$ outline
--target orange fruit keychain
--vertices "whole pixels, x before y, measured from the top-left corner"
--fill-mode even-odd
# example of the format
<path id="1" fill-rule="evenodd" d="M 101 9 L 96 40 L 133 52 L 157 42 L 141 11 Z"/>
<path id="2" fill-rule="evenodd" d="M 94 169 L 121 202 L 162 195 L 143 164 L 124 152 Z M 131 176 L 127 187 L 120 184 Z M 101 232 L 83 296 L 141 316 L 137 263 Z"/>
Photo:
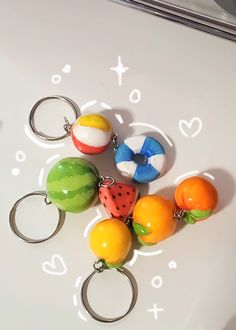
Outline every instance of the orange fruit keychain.
<path id="1" fill-rule="evenodd" d="M 47 240 L 56 235 L 63 226 L 66 212 L 75 213 L 82 212 L 93 206 L 99 196 L 101 202 L 110 217 L 99 222 L 92 228 L 89 238 L 89 246 L 98 259 L 93 263 L 94 271 L 84 280 L 81 290 L 81 300 L 87 312 L 97 321 L 108 323 L 117 321 L 129 314 L 135 305 L 137 298 L 137 284 L 132 274 L 123 266 L 132 246 L 133 231 L 141 245 L 148 246 L 154 245 L 170 237 L 175 231 L 177 222 L 183 221 L 187 224 L 192 224 L 208 218 L 213 212 L 217 204 L 217 192 L 214 186 L 204 178 L 197 176 L 187 178 L 177 186 L 174 195 L 174 202 L 160 195 L 147 195 L 140 198 L 138 190 L 135 186 L 125 183 L 116 182 L 113 178 L 100 176 L 94 164 L 84 159 L 76 157 L 67 157 L 56 163 L 49 172 L 47 178 L 46 191 L 37 191 L 26 195 L 16 201 L 11 210 L 9 220 L 12 231 L 20 238 L 29 243 L 39 243 Z M 113 132 L 111 123 L 103 116 L 99 114 L 90 114 L 79 116 L 79 110 L 75 103 L 67 97 L 59 96 L 51 96 L 39 100 L 32 108 L 29 119 L 30 126 L 37 136 L 52 141 L 64 138 L 70 135 L 77 149 L 86 154 L 97 154 L 105 151 L 112 140 L 115 152 L 115 165 L 122 175 L 131 180 L 141 183 L 147 183 L 153 181 L 164 173 L 166 162 L 166 155 L 163 146 L 154 138 L 142 135 L 127 138 L 122 145 L 117 145 L 117 134 Z M 90 305 L 88 297 L 88 289 L 91 279 L 106 270 L 113 270 L 124 276 L 131 288 L 132 295 L 130 303 L 127 309 L 122 315 L 114 317 L 107 317 L 97 314 Z M 57 226 L 51 235 L 42 239 L 34 239 L 26 237 L 18 228 L 16 222 L 16 213 L 18 205 L 25 199 L 33 195 L 44 197 L 46 205 L 52 204 L 57 208 L 59 215 Z M 36 129 L 34 117 L 39 105 L 44 102 L 53 99 L 59 100 L 67 103 L 73 109 L 76 119 L 73 125 L 66 120 L 64 127 L 66 133 L 58 137 L 51 137 Z"/>
<path id="2" fill-rule="evenodd" d="M 182 220 L 189 224 L 193 224 L 209 217 L 214 210 L 217 204 L 217 192 L 214 186 L 204 178 L 195 176 L 185 179 L 176 189 L 174 196 L 175 203 L 159 195 L 149 195 L 141 197 L 134 205 L 132 217 L 129 217 L 125 222 L 115 218 L 106 219 L 96 224 L 91 231 L 89 239 L 90 247 L 98 259 L 94 264 L 94 271 L 88 277 L 83 284 L 81 294 L 83 304 L 89 314 L 98 321 L 105 322 L 113 322 L 122 318 L 128 314 L 134 306 L 137 297 L 135 294 L 135 284 L 134 280 L 127 271 L 122 266 L 130 250 L 132 243 L 132 238 L 128 224 L 132 224 L 133 230 L 138 237 L 138 241 L 143 245 L 147 246 L 156 244 L 165 239 L 171 236 L 174 232 L 178 221 Z M 88 285 L 93 276 L 102 272 L 107 269 L 117 270 L 128 279 L 132 289 L 132 299 L 129 307 L 126 313 L 118 317 L 112 318 L 107 318 L 99 315 L 93 310 L 88 301 L 87 292 Z"/>
<path id="3" fill-rule="evenodd" d="M 49 172 L 47 179 L 47 191 L 30 193 L 18 200 L 12 207 L 9 220 L 11 228 L 16 235 L 28 243 L 40 243 L 54 236 L 61 229 L 65 219 L 65 212 L 77 213 L 84 211 L 93 205 L 98 196 L 110 217 L 96 224 L 91 231 L 89 239 L 89 244 L 97 259 L 94 264 L 94 270 L 85 280 L 81 289 L 81 300 L 88 313 L 98 321 L 109 323 L 117 321 L 126 316 L 134 308 L 137 297 L 137 284 L 131 273 L 123 267 L 126 258 L 132 247 L 132 231 L 136 234 L 139 242 L 146 247 L 156 244 L 169 237 L 174 233 L 178 221 L 183 220 L 189 225 L 208 218 L 213 212 L 217 204 L 217 192 L 214 186 L 204 178 L 196 176 L 188 178 L 178 185 L 174 194 L 174 201 L 169 200 L 160 195 L 147 195 L 140 198 L 138 190 L 130 184 L 116 182 L 113 178 L 100 176 L 95 166 L 86 160 L 74 157 L 69 157 L 61 160 L 54 165 Z M 108 269 L 115 270 L 125 277 L 130 285 L 132 292 L 132 299 L 126 312 L 120 316 L 109 318 L 99 315 L 93 310 L 88 300 L 87 290 L 92 277 Z M 32 239 L 25 236 L 18 229 L 15 218 L 18 205 L 25 199 L 33 195 L 43 196 L 47 205 L 52 203 L 58 209 L 59 215 L 58 225 L 52 235 L 43 239 Z"/>
<path id="4" fill-rule="evenodd" d="M 134 231 L 138 237 L 139 242 L 143 245 L 153 245 L 167 238 L 173 234 L 175 230 L 177 221 L 183 220 L 188 224 L 193 224 L 197 222 L 208 218 L 217 206 L 217 192 L 214 186 L 207 180 L 201 177 L 196 176 L 185 179 L 176 189 L 174 196 L 175 204 L 159 195 L 153 195 L 145 196 L 138 200 L 134 207 L 133 214 L 133 227 Z"/>

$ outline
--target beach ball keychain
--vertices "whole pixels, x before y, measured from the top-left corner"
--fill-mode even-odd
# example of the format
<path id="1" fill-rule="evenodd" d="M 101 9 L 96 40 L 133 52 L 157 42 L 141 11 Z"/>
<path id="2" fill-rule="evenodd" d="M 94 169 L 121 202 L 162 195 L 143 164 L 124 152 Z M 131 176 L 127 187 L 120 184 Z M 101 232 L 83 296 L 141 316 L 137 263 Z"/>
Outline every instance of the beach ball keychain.
<path id="1" fill-rule="evenodd" d="M 115 153 L 115 160 L 116 166 L 121 175 L 128 179 L 133 180 L 139 183 L 148 183 L 158 178 L 164 173 L 166 166 L 166 154 L 164 148 L 159 141 L 152 137 L 143 135 L 139 135 L 126 138 L 123 144 L 117 144 L 118 134 L 113 132 L 112 124 L 106 117 L 98 113 L 92 113 L 81 115 L 78 105 L 68 97 L 57 95 L 42 98 L 32 107 L 29 117 L 29 124 L 32 130 L 38 137 L 51 141 L 56 141 L 71 136 L 73 142 L 76 148 L 83 154 L 94 155 L 104 152 L 112 141 Z M 72 125 L 65 117 L 65 123 L 63 126 L 66 133 L 57 137 L 50 136 L 38 130 L 35 123 L 35 114 L 41 104 L 51 99 L 63 101 L 68 104 L 74 112 L 75 117 L 75 121 Z"/>

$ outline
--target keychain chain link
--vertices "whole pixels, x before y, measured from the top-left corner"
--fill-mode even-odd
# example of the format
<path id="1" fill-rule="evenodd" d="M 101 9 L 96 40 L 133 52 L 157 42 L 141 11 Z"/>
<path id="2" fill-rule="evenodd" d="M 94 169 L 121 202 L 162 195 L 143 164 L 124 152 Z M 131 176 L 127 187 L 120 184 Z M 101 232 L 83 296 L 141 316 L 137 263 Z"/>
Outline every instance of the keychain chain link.
<path id="1" fill-rule="evenodd" d="M 96 272 L 99 273 L 103 272 L 104 270 L 108 268 L 102 259 L 100 259 L 98 260 L 93 263 L 93 267 Z"/>
<path id="2" fill-rule="evenodd" d="M 51 205 L 52 203 L 49 199 L 47 195 L 44 199 L 45 204 L 47 205 Z"/>
<path id="3" fill-rule="evenodd" d="M 115 132 L 112 136 L 112 141 L 114 149 L 115 150 L 117 150 L 119 146 L 118 141 L 117 143 L 118 139 L 118 134 L 116 133 Z"/>
<path id="4" fill-rule="evenodd" d="M 178 221 L 182 221 L 185 215 L 186 211 L 184 210 L 175 210 L 174 213 L 174 217 L 175 221 L 180 222 Z"/>
<path id="5" fill-rule="evenodd" d="M 70 123 L 66 117 L 64 117 L 65 124 L 63 126 L 64 130 L 68 133 L 70 133 L 73 125 Z"/>

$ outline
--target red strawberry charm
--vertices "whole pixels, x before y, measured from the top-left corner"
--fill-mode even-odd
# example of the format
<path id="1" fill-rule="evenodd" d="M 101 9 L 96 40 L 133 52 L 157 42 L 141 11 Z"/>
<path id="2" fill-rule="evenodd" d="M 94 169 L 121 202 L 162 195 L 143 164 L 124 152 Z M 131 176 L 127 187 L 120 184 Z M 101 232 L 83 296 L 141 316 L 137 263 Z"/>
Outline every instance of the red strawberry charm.
<path id="1" fill-rule="evenodd" d="M 114 182 L 114 180 L 110 178 L 105 178 L 101 184 L 100 182 L 99 194 L 100 200 L 107 212 L 110 217 L 119 219 L 125 221 L 131 214 L 133 210 L 135 204 L 139 196 L 139 192 L 134 186 L 127 184 L 122 183 Z"/>

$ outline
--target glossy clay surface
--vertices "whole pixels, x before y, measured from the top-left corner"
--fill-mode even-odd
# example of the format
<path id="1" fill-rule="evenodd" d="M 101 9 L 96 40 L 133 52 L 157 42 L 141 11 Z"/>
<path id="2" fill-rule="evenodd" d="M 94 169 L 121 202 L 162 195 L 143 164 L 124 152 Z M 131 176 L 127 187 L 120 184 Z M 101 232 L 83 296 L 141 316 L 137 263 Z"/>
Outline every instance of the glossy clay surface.
<path id="1" fill-rule="evenodd" d="M 1 1 L 0 20 L 1 49 L 0 53 L 1 81 L 0 133 L 2 145 L 1 183 L 2 187 L 2 201 L 0 211 L 1 307 L 0 330 L 202 330 L 236 330 L 235 276 L 236 272 L 235 216 L 236 212 L 235 185 L 236 180 L 234 144 L 236 131 L 235 91 L 236 81 L 235 70 L 236 44 L 157 17 L 116 4 L 106 0 L 50 1 L 10 1 Z M 169 238 L 151 247 L 134 244 L 143 255 L 130 254 L 124 266 L 137 278 L 139 300 L 131 314 L 116 324 L 105 325 L 94 321 L 81 306 L 80 291 L 82 282 L 93 270 L 93 263 L 96 259 L 88 244 L 89 232 L 87 226 L 108 217 L 101 203 L 79 214 L 67 213 L 65 223 L 60 233 L 47 243 L 29 247 L 17 239 L 11 232 L 8 224 L 9 210 L 18 198 L 31 191 L 45 189 L 45 180 L 49 170 L 59 160 L 69 156 L 82 157 L 69 138 L 62 141 L 46 143 L 50 150 L 36 144 L 26 136 L 25 127 L 31 106 L 42 96 L 63 94 L 73 99 L 85 113 L 100 112 L 106 115 L 119 135 L 119 144 L 127 137 L 141 134 L 153 136 L 160 140 L 166 150 L 168 171 L 161 178 L 150 183 L 137 185 L 142 196 L 149 194 L 161 194 L 171 199 L 176 187 L 186 173 L 198 170 L 202 173 L 207 172 L 215 178 L 213 182 L 219 193 L 219 206 L 209 220 L 197 223 L 193 226 L 184 226 Z M 109 295 L 109 289 L 115 285 L 113 270 L 98 275 L 98 283 L 104 283 L 104 275 L 107 280 L 107 286 L 92 290 L 91 302 L 96 310 L 112 316 L 120 313 L 114 309 L 113 300 L 120 309 L 130 302 L 130 289 L 119 292 L 116 297 Z M 57 222 L 57 212 L 53 206 L 44 206 L 43 200 L 37 198 L 22 206 L 29 216 L 28 222 L 18 214 L 25 228 L 34 229 L 33 217 L 39 226 L 33 232 L 36 236 L 44 233 L 45 225 Z M 44 111 L 39 110 L 38 127 L 49 133 L 63 134 L 63 118 L 54 111 L 49 111 L 54 102 Z M 113 176 L 118 181 L 125 182 L 116 169 L 112 147 L 102 154 L 89 158 L 99 170 L 101 175 Z M 124 67 L 130 68 L 122 76 L 121 86 L 116 72 L 109 68 L 118 66 L 118 55 Z M 152 128 L 143 125 L 152 125 L 163 131 L 173 144 L 173 148 Z M 17 162 L 15 156 L 18 149 L 26 154 L 25 161 Z M 140 91 L 141 98 L 132 104 L 130 95 L 136 96 L 135 89 Z M 56 74 L 61 76 L 61 82 L 53 85 L 52 80 Z M 71 123 L 74 119 L 72 111 L 68 108 L 67 117 Z M 44 175 L 39 186 L 39 174 L 43 167 Z M 113 109 L 104 111 L 102 101 Z M 18 175 L 11 175 L 14 168 L 19 168 Z M 165 311 L 153 313 L 154 306 Z M 116 114 L 123 118 L 122 124 L 116 119 Z M 64 103 L 60 103 L 63 117 Z M 63 73 L 68 66 L 71 72 Z M 51 259 L 55 254 L 61 258 Z"/>
<path id="2" fill-rule="evenodd" d="M 166 157 L 164 149 L 160 142 L 155 139 L 151 137 L 142 135 L 132 136 L 125 139 L 124 143 L 119 146 L 116 152 L 115 157 L 116 166 L 122 175 L 140 183 L 147 183 L 152 181 L 156 179 L 163 174 L 166 164 Z M 142 165 L 138 163 L 134 160 L 135 155 L 139 155 L 144 157 L 145 161 Z"/>
<path id="3" fill-rule="evenodd" d="M 90 246 L 92 250 L 98 258 L 104 259 L 107 265 L 111 267 L 115 267 L 120 266 L 123 262 L 129 251 L 131 247 L 132 237 L 130 231 L 127 226 L 120 220 L 114 218 L 110 218 L 102 221 L 95 225 L 90 234 L 89 240 L 90 242 Z"/>
<path id="4" fill-rule="evenodd" d="M 94 165 L 87 161 L 86 160 L 74 157 L 66 158 L 61 160 L 52 167 L 47 177 L 47 191 L 49 199 L 59 208 L 65 211 L 75 213 L 84 211 L 93 205 L 97 198 L 98 184 L 98 172 Z"/>
<path id="5" fill-rule="evenodd" d="M 173 218 L 174 211 L 174 207 L 173 203 L 162 196 L 158 195 L 151 195 L 145 196 L 139 199 L 134 208 L 133 213 L 133 226 L 135 231 L 138 236 L 140 242 L 144 245 L 152 245 L 157 243 L 167 238 L 172 235 L 176 227 L 176 222 Z"/>
<path id="6" fill-rule="evenodd" d="M 101 153 L 106 150 L 107 147 L 111 140 L 112 132 L 112 126 L 110 122 L 102 115 L 98 113 L 94 113 L 92 114 L 86 114 L 79 117 L 74 124 L 72 128 L 72 139 L 74 144 L 78 150 L 85 154 L 97 154 Z"/>
<path id="7" fill-rule="evenodd" d="M 132 213 L 134 205 L 137 200 L 139 193 L 138 189 L 134 186 L 127 184 L 118 182 L 113 185 L 109 187 L 99 187 L 99 197 L 101 202 L 110 216 L 116 218 L 124 220 Z"/>
<path id="8" fill-rule="evenodd" d="M 206 179 L 202 177 L 195 176 L 186 179 L 180 183 L 175 192 L 175 201 L 178 207 L 186 211 L 186 217 L 185 221 L 188 223 L 194 223 L 201 220 L 205 219 L 209 217 L 216 207 L 218 198 L 216 189 L 213 184 Z"/>

